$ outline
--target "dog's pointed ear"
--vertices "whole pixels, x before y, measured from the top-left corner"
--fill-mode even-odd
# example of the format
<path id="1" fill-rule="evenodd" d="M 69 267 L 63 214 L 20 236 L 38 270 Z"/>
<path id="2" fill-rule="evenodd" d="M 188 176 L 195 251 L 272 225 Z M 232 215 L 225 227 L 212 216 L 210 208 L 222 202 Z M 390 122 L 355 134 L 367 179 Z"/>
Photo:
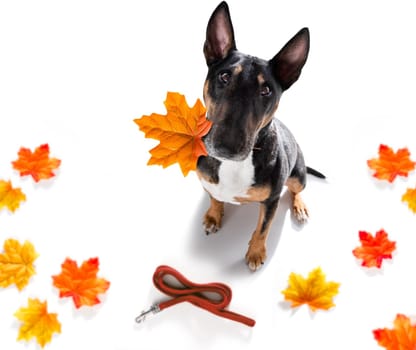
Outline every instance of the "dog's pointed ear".
<path id="1" fill-rule="evenodd" d="M 278 81 L 284 90 L 288 89 L 299 78 L 302 69 L 307 59 L 310 45 L 310 37 L 308 28 L 303 28 L 288 42 L 270 62 L 272 68 Z"/>
<path id="2" fill-rule="evenodd" d="M 208 23 L 206 34 L 206 40 L 204 46 L 204 54 L 208 65 L 210 65 L 216 61 L 226 58 L 231 51 L 236 49 L 233 27 L 232 24 L 229 9 L 227 3 L 224 1 L 220 3 L 211 16 Z"/>

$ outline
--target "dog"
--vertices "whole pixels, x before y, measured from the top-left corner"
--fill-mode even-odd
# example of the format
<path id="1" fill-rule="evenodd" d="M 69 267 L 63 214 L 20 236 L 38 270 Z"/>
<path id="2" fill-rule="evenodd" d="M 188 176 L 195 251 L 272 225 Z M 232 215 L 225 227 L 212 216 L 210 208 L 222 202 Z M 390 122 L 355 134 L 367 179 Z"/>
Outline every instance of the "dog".
<path id="1" fill-rule="evenodd" d="M 208 69 L 203 91 L 203 96 L 206 107 L 207 119 L 212 122 L 211 129 L 203 139 L 208 155 L 200 157 L 197 164 L 197 176 L 210 197 L 210 206 L 202 220 L 206 234 L 215 233 L 220 229 L 224 210 L 224 203 L 240 204 L 250 202 L 260 202 L 260 208 L 257 226 L 251 238 L 245 258 L 249 268 L 254 271 L 260 268 L 266 259 L 266 239 L 282 193 L 285 185 L 293 195 L 293 214 L 301 223 L 308 219 L 308 210 L 299 195 L 306 185 L 306 173 L 325 178 L 323 174 L 306 166 L 302 152 L 292 134 L 284 124 L 274 117 L 281 96 L 299 77 L 309 52 L 309 28 L 303 28 L 269 61 L 239 52 L 236 48 L 233 27 L 227 2 L 221 2 L 214 11 L 208 22 L 203 50 Z"/>

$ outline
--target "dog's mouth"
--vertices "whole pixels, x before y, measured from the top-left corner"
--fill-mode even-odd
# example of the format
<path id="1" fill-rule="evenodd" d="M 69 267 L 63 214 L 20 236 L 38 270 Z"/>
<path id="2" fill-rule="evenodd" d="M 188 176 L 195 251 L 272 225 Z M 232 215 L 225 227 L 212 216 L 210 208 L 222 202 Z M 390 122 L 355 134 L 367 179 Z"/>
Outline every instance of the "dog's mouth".
<path id="1" fill-rule="evenodd" d="M 214 124 L 210 131 L 203 139 L 208 155 L 223 161 L 226 160 L 238 161 L 242 161 L 246 159 L 249 155 L 253 147 L 253 143 L 246 135 L 242 135 L 230 134 L 224 131 L 220 131 L 220 128 L 216 128 Z"/>

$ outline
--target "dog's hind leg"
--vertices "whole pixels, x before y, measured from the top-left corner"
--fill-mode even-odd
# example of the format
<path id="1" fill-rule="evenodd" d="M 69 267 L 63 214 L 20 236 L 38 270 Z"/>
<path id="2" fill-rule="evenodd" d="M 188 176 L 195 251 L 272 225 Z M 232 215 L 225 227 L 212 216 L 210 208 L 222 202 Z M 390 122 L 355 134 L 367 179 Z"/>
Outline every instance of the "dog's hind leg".
<path id="1" fill-rule="evenodd" d="M 210 195 L 210 207 L 207 211 L 204 217 L 203 222 L 203 226 L 205 231 L 207 235 L 211 233 L 216 233 L 221 227 L 222 222 L 222 218 L 224 214 L 224 203 L 217 200 Z"/>

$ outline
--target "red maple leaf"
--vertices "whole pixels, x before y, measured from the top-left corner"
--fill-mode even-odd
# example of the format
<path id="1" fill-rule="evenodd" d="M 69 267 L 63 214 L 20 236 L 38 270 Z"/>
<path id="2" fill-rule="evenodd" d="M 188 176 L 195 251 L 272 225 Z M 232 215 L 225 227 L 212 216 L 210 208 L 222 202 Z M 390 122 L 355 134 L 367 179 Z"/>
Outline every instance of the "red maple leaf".
<path id="1" fill-rule="evenodd" d="M 391 253 L 396 249 L 396 243 L 388 239 L 388 234 L 382 229 L 377 232 L 375 236 L 365 231 L 359 231 L 359 236 L 362 246 L 354 249 L 353 252 L 354 256 L 362 260 L 362 266 L 369 267 L 375 267 L 380 268 L 382 263 L 382 259 L 391 259 L 392 257 Z"/>

